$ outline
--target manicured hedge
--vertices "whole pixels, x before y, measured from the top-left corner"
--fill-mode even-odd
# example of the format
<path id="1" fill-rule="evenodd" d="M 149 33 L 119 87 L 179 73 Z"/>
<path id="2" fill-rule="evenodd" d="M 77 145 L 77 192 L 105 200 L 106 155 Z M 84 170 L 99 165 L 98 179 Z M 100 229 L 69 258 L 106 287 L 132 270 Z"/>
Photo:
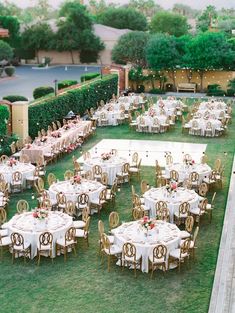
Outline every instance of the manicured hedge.
<path id="1" fill-rule="evenodd" d="M 8 121 L 10 114 L 8 107 L 5 105 L 0 105 L 0 135 L 3 136 L 1 135 L 6 135 L 7 128 L 7 124 L 6 122 Z"/>
<path id="2" fill-rule="evenodd" d="M 12 103 L 18 101 L 28 101 L 28 98 L 24 97 L 25 96 L 15 95 L 9 95 L 2 98 L 4 99 L 2 100 L 6 100 Z"/>
<path id="3" fill-rule="evenodd" d="M 42 128 L 46 129 L 53 121 L 60 120 L 71 110 L 76 113 L 83 115 L 86 110 L 92 107 L 96 108 L 97 104 L 101 100 L 107 101 L 107 100 L 111 99 L 112 95 L 117 93 L 118 77 L 117 75 L 107 75 L 102 79 L 92 82 L 85 86 L 68 91 L 64 94 L 58 96 L 43 100 L 39 103 L 31 104 L 29 107 L 29 134 L 34 138 L 37 134 L 38 130 L 42 129 Z"/>
<path id="4" fill-rule="evenodd" d="M 10 77 L 14 75 L 15 71 L 15 67 L 13 66 L 6 66 L 4 69 L 6 74 Z"/>
<path id="5" fill-rule="evenodd" d="M 54 93 L 54 88 L 49 86 L 45 86 L 43 87 L 38 87 L 34 89 L 33 94 L 34 99 L 37 99 L 45 96 L 49 94 Z"/>
<path id="6" fill-rule="evenodd" d="M 65 80 L 58 82 L 58 88 L 59 90 L 62 89 L 78 84 L 79 83 L 75 80 Z"/>
<path id="7" fill-rule="evenodd" d="M 80 80 L 81 78 L 81 82 L 83 82 L 94 79 L 95 78 L 100 76 L 100 74 L 98 73 L 89 73 L 81 75 Z"/>

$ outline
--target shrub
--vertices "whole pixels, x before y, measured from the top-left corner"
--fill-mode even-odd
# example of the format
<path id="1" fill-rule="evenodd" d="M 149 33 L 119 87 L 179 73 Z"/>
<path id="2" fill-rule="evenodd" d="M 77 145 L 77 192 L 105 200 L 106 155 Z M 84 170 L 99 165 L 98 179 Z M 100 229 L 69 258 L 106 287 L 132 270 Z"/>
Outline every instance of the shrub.
<path id="1" fill-rule="evenodd" d="M 145 86 L 143 85 L 139 85 L 136 90 L 137 93 L 143 93 L 145 90 Z"/>
<path id="2" fill-rule="evenodd" d="M 85 82 L 86 81 L 91 80 L 100 76 L 100 74 L 98 73 L 89 73 L 81 75 L 80 80 L 81 78 L 81 82 Z"/>
<path id="3" fill-rule="evenodd" d="M 207 96 L 222 96 L 226 95 L 226 92 L 223 90 L 222 90 L 220 85 L 218 84 L 211 84 L 213 85 L 208 85 L 207 90 Z"/>
<path id="4" fill-rule="evenodd" d="M 29 105 L 29 134 L 33 137 L 37 136 L 37 131 L 43 128 L 47 129 L 48 125 L 57 120 L 62 120 L 64 116 L 66 116 L 68 112 L 72 110 L 73 112 L 78 114 L 83 115 L 86 110 L 92 107 L 96 108 L 97 103 L 101 100 L 107 101 L 107 100 L 111 99 L 112 95 L 117 93 L 118 78 L 117 75 L 107 75 L 102 79 L 96 81 L 90 82 L 90 84 L 82 87 L 67 91 L 66 93 L 53 97 L 48 98 L 34 104 L 33 103 Z"/>
<path id="5" fill-rule="evenodd" d="M 78 84 L 79 83 L 75 80 L 62 80 L 64 81 L 60 81 L 58 84 L 58 88 L 59 90 L 62 89 Z"/>
<path id="6" fill-rule="evenodd" d="M 12 153 L 11 152 L 10 144 L 11 146 L 12 142 L 16 142 L 19 138 L 15 135 L 14 134 L 11 136 L 1 136 L 0 153 L 0 155 L 9 155 L 9 157 Z"/>
<path id="7" fill-rule="evenodd" d="M 37 99 L 45 96 L 49 94 L 54 93 L 54 88 L 49 86 L 45 86 L 43 87 L 39 87 L 34 89 L 33 94 L 34 99 Z"/>
<path id="8" fill-rule="evenodd" d="M 98 58 L 98 53 L 95 51 L 82 50 L 80 53 L 80 62 L 83 63 L 87 64 L 88 63 L 96 63 Z"/>
<path id="9" fill-rule="evenodd" d="M 234 97 L 235 95 L 235 89 L 227 89 L 227 96 L 232 97 Z"/>
<path id="10" fill-rule="evenodd" d="M 9 109 L 6 105 L 0 105 L 0 135 L 6 135 L 7 128 L 7 124 L 6 122 L 9 118 L 10 114 Z"/>
<path id="11" fill-rule="evenodd" d="M 152 88 L 149 92 L 149 93 L 154 94 L 165 94 L 165 91 L 161 89 L 155 88 L 153 90 Z"/>
<path id="12" fill-rule="evenodd" d="M 9 95 L 2 98 L 4 99 L 2 100 L 6 100 L 12 103 L 18 101 L 28 101 L 28 98 L 24 97 L 25 96 L 15 95 Z"/>
<path id="13" fill-rule="evenodd" d="M 3 69 L 5 69 L 5 73 L 10 77 L 14 75 L 15 71 L 15 67 L 13 66 L 7 66 Z"/>

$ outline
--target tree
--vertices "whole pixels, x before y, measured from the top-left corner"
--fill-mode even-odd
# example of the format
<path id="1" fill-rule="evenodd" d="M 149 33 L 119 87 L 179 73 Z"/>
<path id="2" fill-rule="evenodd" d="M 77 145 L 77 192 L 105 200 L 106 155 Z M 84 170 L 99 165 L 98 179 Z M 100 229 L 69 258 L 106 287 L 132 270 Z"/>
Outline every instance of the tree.
<path id="1" fill-rule="evenodd" d="M 200 11 L 191 8 L 190 6 L 183 4 L 179 3 L 175 3 L 177 4 L 174 4 L 172 11 L 175 13 L 181 14 L 188 17 L 195 17 L 198 13 Z"/>
<path id="2" fill-rule="evenodd" d="M 175 88 L 175 70 L 180 61 L 180 55 L 178 51 L 176 42 L 175 37 L 163 34 L 155 34 L 149 41 L 146 48 L 146 56 L 149 67 L 154 70 L 159 71 L 165 71 L 165 70 L 169 71 L 169 76 L 172 80 Z"/>
<path id="3" fill-rule="evenodd" d="M 189 25 L 187 24 L 187 20 L 185 16 L 164 11 L 161 11 L 156 14 L 153 18 L 150 25 L 150 29 L 152 33 L 164 33 L 178 37 L 188 33 Z"/>
<path id="4" fill-rule="evenodd" d="M 86 8 L 86 7 L 75 1 L 76 2 L 68 2 L 62 7 L 60 11 L 60 15 L 65 17 L 65 19 L 60 21 L 58 25 L 58 30 L 55 36 L 52 46 L 54 46 L 56 50 L 61 51 L 70 51 L 71 55 L 72 63 L 74 63 L 73 50 L 77 50 L 83 58 L 85 54 L 91 56 L 92 61 L 98 57 L 98 53 L 105 47 L 98 37 L 94 35 L 92 26 L 93 24 L 90 16 Z"/>
<path id="5" fill-rule="evenodd" d="M 161 6 L 157 4 L 156 4 L 154 0 L 130 0 L 127 7 L 135 9 L 144 14 L 146 17 L 151 19 L 157 12 L 163 10 Z"/>
<path id="6" fill-rule="evenodd" d="M 147 22 L 146 18 L 143 14 L 139 12 L 134 9 L 128 8 L 121 7 L 117 8 L 111 8 L 107 9 L 104 13 L 100 14 L 97 18 L 98 22 L 104 25 L 120 29 L 127 29 L 145 31 L 147 28 Z"/>
<path id="7" fill-rule="evenodd" d="M 20 24 L 17 18 L 12 16 L 0 16 L 0 23 L 1 27 L 2 27 L 9 30 L 9 38 L 5 38 L 4 41 L 8 42 L 12 47 L 16 47 L 18 45 L 19 41 L 19 34 Z"/>
<path id="8" fill-rule="evenodd" d="M 204 32 L 206 32 L 215 20 L 217 19 L 218 15 L 215 7 L 210 5 L 202 12 L 202 14 L 198 17 L 196 25 L 198 30 Z"/>
<path id="9" fill-rule="evenodd" d="M 235 18 L 228 18 L 226 19 L 220 19 L 218 22 L 218 28 L 219 30 L 225 32 L 230 38 L 232 35 L 232 30 L 235 29 Z"/>
<path id="10" fill-rule="evenodd" d="M 192 39 L 187 46 L 187 51 L 185 57 L 185 64 L 190 68 L 194 70 L 198 71 L 200 78 L 200 82 L 201 92 L 203 89 L 203 81 L 204 75 L 207 70 L 214 69 L 230 69 L 230 67 L 234 66 L 235 55 L 235 51 L 232 50 L 232 46 L 227 40 L 223 33 L 206 32 L 200 34 Z"/>
<path id="11" fill-rule="evenodd" d="M 129 62 L 133 64 L 134 65 L 138 65 L 144 67 L 146 66 L 146 60 L 145 51 L 143 48 L 144 46 L 145 48 L 150 37 L 148 33 L 139 31 L 134 31 L 123 35 L 119 39 L 117 43 L 114 47 L 112 51 L 112 58 L 114 62 L 121 64 L 125 64 Z"/>
<path id="12" fill-rule="evenodd" d="M 5 60 L 10 61 L 12 59 L 13 55 L 13 50 L 11 46 L 7 43 L 2 40 L 0 40 L 0 61 Z"/>
<path id="13" fill-rule="evenodd" d="M 95 16 L 97 16 L 105 12 L 108 8 L 109 7 L 115 7 L 116 5 L 112 3 L 106 4 L 105 0 L 101 0 L 95 1 L 97 0 L 89 0 L 89 11 Z"/>
<path id="14" fill-rule="evenodd" d="M 25 50 L 33 50 L 36 56 L 38 64 L 39 62 L 40 64 L 39 60 L 38 51 L 42 49 L 46 50 L 50 48 L 52 40 L 54 35 L 50 26 L 46 23 L 39 23 L 27 28 L 22 34 L 22 46 L 23 46 Z"/>

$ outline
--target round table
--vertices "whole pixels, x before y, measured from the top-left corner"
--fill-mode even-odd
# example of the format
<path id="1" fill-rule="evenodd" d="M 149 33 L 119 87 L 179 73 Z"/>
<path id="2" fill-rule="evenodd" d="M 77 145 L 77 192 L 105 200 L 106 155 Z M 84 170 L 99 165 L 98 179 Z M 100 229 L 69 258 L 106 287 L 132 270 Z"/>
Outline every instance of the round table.
<path id="1" fill-rule="evenodd" d="M 158 106 L 156 105 L 151 108 L 156 112 L 156 114 L 157 117 L 160 116 L 161 112 L 164 111 L 167 116 L 174 116 L 175 114 L 176 109 L 174 108 L 166 108 L 168 107 L 161 108 Z"/>
<path id="2" fill-rule="evenodd" d="M 57 193 L 62 192 L 65 194 L 67 201 L 69 200 L 74 202 L 75 204 L 77 201 L 78 195 L 82 193 L 86 193 L 89 197 L 89 201 L 92 202 L 96 201 L 99 199 L 99 195 L 102 190 L 105 189 L 105 186 L 98 182 L 84 179 L 82 179 L 80 184 L 74 184 L 74 185 L 69 181 L 62 181 L 52 184 L 49 189 L 49 194 L 52 204 L 54 204 L 57 202 L 56 197 Z"/>
<path id="3" fill-rule="evenodd" d="M 18 232 L 24 237 L 24 241 L 31 244 L 31 258 L 34 258 L 37 254 L 37 248 L 40 234 L 46 231 L 52 232 L 53 238 L 53 257 L 57 256 L 56 255 L 56 241 L 61 238 L 64 238 L 66 230 L 73 226 L 73 222 L 72 217 L 64 213 L 55 211 L 50 211 L 47 218 L 44 220 L 40 220 L 33 217 L 33 212 L 27 212 L 19 215 L 15 215 L 11 220 L 3 225 L 3 228 L 8 229 L 8 233 L 9 235 L 14 232 Z"/>
<path id="4" fill-rule="evenodd" d="M 157 115 L 153 117 L 148 115 L 142 115 L 138 117 L 137 118 L 136 120 L 137 124 L 137 128 L 139 132 L 139 127 L 142 125 L 140 124 L 141 118 L 143 118 L 145 123 L 145 126 L 148 126 L 149 130 L 149 132 L 151 132 L 151 128 L 153 125 L 155 117 L 156 118 L 157 118 L 160 124 L 161 125 L 165 125 L 165 124 L 167 120 L 167 116 L 165 115 L 158 115 L 157 117 Z"/>
<path id="5" fill-rule="evenodd" d="M 7 161 L 6 163 L 0 163 L 0 172 L 4 177 L 5 181 L 10 185 L 12 181 L 12 174 L 15 172 L 19 171 L 22 175 L 22 180 L 23 186 L 25 189 L 26 183 L 26 179 L 33 176 L 34 170 L 35 170 L 35 166 L 29 163 L 24 163 L 17 161 L 16 160 L 16 165 L 11 166 L 7 165 Z"/>
<path id="6" fill-rule="evenodd" d="M 166 109 L 172 109 L 181 108 L 183 104 L 182 101 L 174 99 L 166 99 L 164 100 L 159 100 L 157 101 L 157 105 L 159 108 Z"/>
<path id="7" fill-rule="evenodd" d="M 96 156 L 93 157 L 88 159 L 84 161 L 83 168 L 84 171 L 92 170 L 92 166 L 97 165 L 101 166 L 103 172 L 106 172 L 108 175 L 108 184 L 112 186 L 116 177 L 116 174 L 121 172 L 122 166 L 123 164 L 127 162 L 127 161 L 125 158 L 117 156 L 112 156 L 109 160 L 105 160 L 105 161 L 99 156 L 100 157 Z"/>
<path id="8" fill-rule="evenodd" d="M 170 251 L 178 247 L 181 240 L 180 235 L 180 231 L 176 225 L 160 221 L 155 221 L 155 227 L 150 231 L 146 234 L 141 225 L 139 220 L 136 222 L 125 223 L 120 226 L 112 231 L 114 238 L 114 243 L 122 248 L 123 244 L 127 242 L 131 242 L 136 246 L 137 254 L 142 256 L 142 272 L 148 272 L 148 259 L 152 252 L 154 247 L 158 244 L 164 244 L 167 248 L 167 257 Z"/>
<path id="9" fill-rule="evenodd" d="M 215 136 L 215 129 L 220 128 L 221 128 L 222 124 L 218 119 L 208 119 L 201 118 L 197 119 L 193 119 L 189 121 L 188 125 L 191 127 L 192 127 L 194 121 L 196 121 L 198 124 L 198 126 L 201 130 L 201 136 L 205 136 L 204 135 L 207 125 L 207 123 L 210 122 L 212 127 L 212 136 Z M 191 130 L 189 131 L 190 135 L 192 133 Z"/>
<path id="10" fill-rule="evenodd" d="M 185 202 L 189 202 L 190 206 L 190 210 L 191 209 L 198 207 L 199 201 L 200 200 L 198 194 L 193 190 L 186 189 L 181 187 L 176 188 L 176 192 L 172 192 L 172 195 L 167 192 L 165 187 L 160 187 L 158 188 L 152 188 L 145 193 L 144 195 L 145 205 L 147 209 L 149 209 L 150 218 L 151 217 L 155 218 L 156 216 L 156 203 L 159 201 L 165 201 L 169 210 L 170 214 L 170 222 L 173 223 L 174 219 L 174 213 L 179 210 L 179 207 L 181 203 Z"/>
<path id="11" fill-rule="evenodd" d="M 118 125 L 118 121 L 117 121 L 120 117 L 122 111 L 118 110 L 114 110 L 110 111 L 106 110 L 102 110 L 100 111 L 96 111 L 94 115 L 94 116 L 98 118 L 98 125 L 100 125 L 100 116 L 101 114 L 105 114 L 106 117 L 108 121 L 108 125 L 114 126 Z"/>
<path id="12" fill-rule="evenodd" d="M 205 109 L 202 109 L 198 110 L 195 114 L 195 116 L 199 116 L 204 117 L 209 116 L 211 118 L 213 116 L 217 119 L 219 119 L 224 112 L 225 115 L 225 111 L 221 109 L 211 109 L 213 110 Z"/>
<path id="13" fill-rule="evenodd" d="M 199 110 L 213 109 L 217 109 L 224 110 L 224 112 L 227 108 L 227 104 L 224 102 L 214 101 L 212 102 L 202 102 L 199 106 Z"/>
<path id="14" fill-rule="evenodd" d="M 174 170 L 178 172 L 179 176 L 179 182 L 183 182 L 186 179 L 188 179 L 191 172 L 197 172 L 199 175 L 199 182 L 202 182 L 202 180 L 210 175 L 212 169 L 211 168 L 208 164 L 198 164 L 188 165 L 180 163 L 173 163 L 175 164 L 167 165 L 166 166 L 165 170 L 166 176 L 166 178 L 170 178 L 170 171 Z"/>

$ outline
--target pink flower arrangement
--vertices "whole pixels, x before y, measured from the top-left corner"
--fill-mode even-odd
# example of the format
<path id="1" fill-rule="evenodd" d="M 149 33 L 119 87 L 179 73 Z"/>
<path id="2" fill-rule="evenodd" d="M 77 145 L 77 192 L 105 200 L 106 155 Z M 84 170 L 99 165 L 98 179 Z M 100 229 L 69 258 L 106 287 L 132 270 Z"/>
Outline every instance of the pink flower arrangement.
<path id="1" fill-rule="evenodd" d="M 186 158 L 185 163 L 187 166 L 192 166 L 196 163 L 195 162 L 194 160 L 187 160 Z"/>
<path id="2" fill-rule="evenodd" d="M 142 228 L 146 231 L 153 229 L 155 226 L 155 220 L 151 219 L 147 216 L 144 216 L 140 223 L 141 223 Z"/>
<path id="3" fill-rule="evenodd" d="M 54 138 L 60 138 L 61 137 L 61 133 L 59 131 L 55 131 L 51 133 L 51 136 Z"/>
<path id="4" fill-rule="evenodd" d="M 156 114 L 155 110 L 152 108 L 151 107 L 148 113 L 149 116 L 154 117 Z"/>
<path id="5" fill-rule="evenodd" d="M 81 184 L 81 178 L 82 180 L 81 176 L 77 175 L 76 174 L 73 178 L 72 184 Z"/>
<path id="6" fill-rule="evenodd" d="M 165 106 L 163 101 L 159 101 L 159 107 L 162 108 Z"/>
<path id="7" fill-rule="evenodd" d="M 76 145 L 75 144 L 71 144 L 65 149 L 65 153 L 66 152 L 70 153 L 76 149 Z"/>
<path id="8" fill-rule="evenodd" d="M 177 188 L 178 187 L 177 182 L 173 181 L 171 182 L 165 186 L 166 190 L 170 193 L 174 192 L 172 191 L 176 192 Z"/>
<path id="9" fill-rule="evenodd" d="M 112 155 L 111 155 L 110 151 L 109 153 L 103 153 L 101 154 L 101 158 L 103 161 L 108 160 L 110 159 Z"/>
<path id="10" fill-rule="evenodd" d="M 41 219 L 40 220 L 44 219 L 48 217 L 49 212 L 47 208 L 35 208 L 34 212 L 33 213 L 33 217 L 37 219 Z"/>
<path id="11" fill-rule="evenodd" d="M 7 165 L 11 167 L 12 167 L 17 164 L 17 162 L 15 158 L 11 158 L 7 161 Z"/>

